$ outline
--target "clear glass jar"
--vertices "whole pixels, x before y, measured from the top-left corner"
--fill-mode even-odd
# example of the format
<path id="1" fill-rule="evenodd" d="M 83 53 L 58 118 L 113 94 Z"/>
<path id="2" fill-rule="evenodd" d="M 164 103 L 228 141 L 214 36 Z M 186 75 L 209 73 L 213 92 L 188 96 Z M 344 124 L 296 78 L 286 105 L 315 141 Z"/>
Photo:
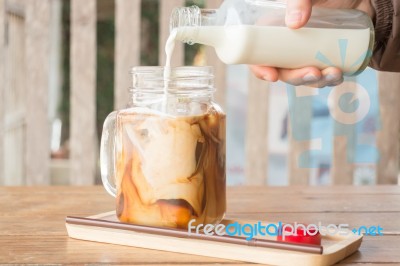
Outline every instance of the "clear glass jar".
<path id="1" fill-rule="evenodd" d="M 225 132 L 225 115 L 221 109 L 213 100 L 213 76 L 211 67 L 182 67 L 172 68 L 169 81 L 164 79 L 164 67 L 134 67 L 132 71 L 133 83 L 131 103 L 128 108 L 111 113 L 104 122 L 101 144 L 101 171 L 103 183 L 107 191 L 116 198 L 116 211 L 119 221 L 144 225 L 180 228 L 186 228 L 190 220 L 195 219 L 193 225 L 203 223 L 215 224 L 221 221 L 225 213 L 226 207 Z"/>
<path id="2" fill-rule="evenodd" d="M 175 39 L 189 43 L 198 43 L 213 46 L 219 58 L 226 64 L 247 64 L 262 65 L 292 69 L 310 66 L 315 66 L 321 69 L 331 66 L 339 67 L 347 76 L 357 74 L 366 68 L 371 58 L 374 41 L 374 28 L 370 17 L 364 12 L 353 9 L 330 9 L 314 7 L 310 20 L 303 28 L 295 30 L 286 27 L 285 22 L 286 4 L 278 1 L 264 0 L 225 0 L 219 9 L 201 9 L 197 6 L 176 8 L 171 14 L 170 23 L 171 34 L 175 34 Z"/>

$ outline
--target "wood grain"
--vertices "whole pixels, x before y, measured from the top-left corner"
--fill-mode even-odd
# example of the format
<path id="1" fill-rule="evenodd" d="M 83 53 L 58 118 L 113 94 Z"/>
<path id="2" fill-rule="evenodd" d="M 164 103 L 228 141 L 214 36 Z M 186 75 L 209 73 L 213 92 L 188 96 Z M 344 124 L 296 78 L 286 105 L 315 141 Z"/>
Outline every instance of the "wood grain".
<path id="1" fill-rule="evenodd" d="M 335 136 L 333 142 L 333 164 L 331 170 L 331 184 L 353 184 L 353 178 L 354 164 L 349 162 L 347 158 L 347 152 L 349 141 L 347 137 L 343 136 Z"/>
<path id="2" fill-rule="evenodd" d="M 134 248 L 75 240 L 67 237 L 64 224 L 66 215 L 87 216 L 112 210 L 114 206 L 114 198 L 108 195 L 102 187 L 0 187 L 0 263 L 29 263 L 46 264 L 65 263 L 86 264 L 90 263 L 115 264 L 156 265 L 164 264 L 184 265 L 201 264 L 248 265 L 248 264 L 219 259 Z M 379 224 L 384 228 L 385 236 L 365 237 L 359 252 L 342 262 L 341 265 L 370 265 L 381 264 L 395 265 L 400 263 L 400 197 L 400 186 L 340 186 L 320 187 L 292 186 L 290 187 L 228 187 L 228 218 L 257 219 L 264 221 L 288 221 L 334 223 L 348 223 L 354 226 Z"/>
<path id="3" fill-rule="evenodd" d="M 249 78 L 247 109 L 246 134 L 245 141 L 246 154 L 245 175 L 245 182 L 249 185 L 262 185 L 267 184 L 268 166 L 268 128 L 269 106 L 269 83 L 265 81 L 257 79 L 254 75 L 250 73 Z"/>
<path id="4" fill-rule="evenodd" d="M 334 124 L 333 141 L 333 150 L 331 172 L 330 176 L 331 178 L 331 184 L 353 184 L 354 161 L 353 159 L 355 155 L 355 143 L 356 125 L 349 122 L 351 124 L 345 124 L 336 120 Z M 333 88 L 333 93 L 338 93 L 338 90 L 335 88 L 346 87 L 356 87 L 356 82 L 355 78 L 352 78 L 337 87 Z M 336 105 L 331 109 L 332 115 L 341 116 L 339 113 L 341 107 L 338 105 Z M 355 120 L 356 112 L 353 113 L 349 114 L 348 113 L 346 118 L 342 117 L 340 121 L 348 119 L 351 120 Z M 347 135 L 342 135 L 345 131 Z"/>
<path id="5" fill-rule="evenodd" d="M 205 47 L 206 53 L 205 51 L 206 57 L 206 65 L 213 66 L 214 72 L 214 82 L 216 90 L 214 94 L 214 98 L 217 103 L 223 108 L 223 110 L 227 111 L 227 89 L 228 91 L 227 84 L 227 76 L 226 74 L 227 70 L 227 66 L 220 60 L 216 54 L 214 47 Z M 209 9 L 217 9 L 222 4 L 223 0 L 205 0 L 205 7 Z"/>
<path id="6" fill-rule="evenodd" d="M 380 155 L 380 159 L 377 166 L 377 176 L 380 176 L 376 183 L 383 184 L 398 184 L 397 176 L 399 175 L 400 152 L 399 154 L 400 128 L 400 92 L 399 88 L 400 84 L 400 73 L 378 72 L 380 118 L 381 128 L 377 133 L 377 145 Z"/>
<path id="7" fill-rule="evenodd" d="M 26 126 L 25 141 L 26 145 L 25 156 L 25 165 L 26 184 L 49 184 L 50 134 L 50 125 L 48 115 L 49 71 L 50 49 L 50 0 L 33 0 L 25 3 L 26 12 L 25 25 L 25 43 L 26 81 L 25 86 L 27 92 L 26 95 L 19 95 L 26 98 Z"/>
<path id="8" fill-rule="evenodd" d="M 166 60 L 165 49 L 165 45 L 169 35 L 170 31 L 169 24 L 170 26 L 170 18 L 172 10 L 176 7 L 180 7 L 185 6 L 185 0 L 169 0 L 167 1 L 160 1 L 159 12 L 159 65 L 164 67 Z M 178 40 L 175 44 L 175 48 L 173 54 L 171 58 L 171 66 L 182 66 L 184 63 L 184 44 Z"/>
<path id="9" fill-rule="evenodd" d="M 140 29 L 141 7 L 141 0 L 132 0 L 128 1 L 124 0 L 116 0 L 115 4 L 115 58 L 114 81 L 114 109 L 116 110 L 124 108 L 128 103 L 130 98 L 129 96 L 128 89 L 132 86 L 131 83 L 130 71 L 131 67 L 140 65 Z"/>
<path id="10" fill-rule="evenodd" d="M 312 110 L 312 102 L 308 92 L 312 93 L 314 89 L 306 86 L 298 86 L 294 88 L 294 95 L 288 95 L 288 97 L 294 97 L 299 98 L 290 100 L 289 113 L 290 117 L 288 125 L 289 139 L 289 146 L 288 161 L 289 167 L 288 172 L 289 184 L 294 185 L 308 185 L 310 182 L 310 173 L 311 165 L 301 165 L 301 159 L 311 148 L 311 132 Z M 309 98 L 305 101 L 299 97 L 307 97 Z M 311 157 L 308 157 L 308 164 L 311 164 Z"/>
<path id="11" fill-rule="evenodd" d="M 95 131 L 96 115 L 96 12 L 96 0 L 90 0 L 84 1 L 76 0 L 71 0 L 71 52 L 70 56 L 71 64 L 71 87 L 70 98 L 71 104 L 70 121 L 70 147 L 71 151 L 70 156 L 71 162 L 70 183 L 76 185 L 89 184 L 93 184 L 95 180 L 97 152 L 96 154 L 97 140 L 97 136 Z"/>
<path id="12" fill-rule="evenodd" d="M 3 52 L 5 52 L 5 79 L 3 85 L 3 92 L 4 100 L 2 108 L 4 112 L 3 115 L 4 122 L 3 135 L 3 147 L 4 151 L 3 164 L 4 175 L 2 178 L 4 185 L 16 185 L 25 184 L 26 158 L 26 100 L 27 102 L 26 73 L 27 68 L 26 61 L 26 38 L 25 2 L 14 0 L 6 1 L 6 11 L 5 18 L 7 26 L 6 41 Z"/>
<path id="13" fill-rule="evenodd" d="M 4 115 L 5 109 L 4 111 L 5 91 L 5 51 L 6 47 L 5 36 L 5 1 L 0 1 L 0 185 L 4 185 L 4 126 Z"/>

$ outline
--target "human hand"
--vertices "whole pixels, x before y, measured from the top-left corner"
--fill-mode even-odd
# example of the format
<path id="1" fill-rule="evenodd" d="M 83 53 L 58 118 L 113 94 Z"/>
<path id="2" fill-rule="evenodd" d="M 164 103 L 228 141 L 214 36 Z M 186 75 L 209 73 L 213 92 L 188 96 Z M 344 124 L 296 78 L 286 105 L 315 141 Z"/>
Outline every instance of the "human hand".
<path id="1" fill-rule="evenodd" d="M 258 65 L 251 65 L 250 69 L 258 78 L 273 82 L 280 80 L 296 86 L 300 85 L 304 85 L 321 88 L 327 86 L 336 86 L 343 82 L 343 73 L 339 68 L 333 67 L 328 67 L 322 70 L 312 66 L 296 69 L 287 69 Z M 289 28 L 296 29 L 300 28 L 306 24 L 311 16 L 312 6 L 317 6 L 329 8 L 339 8 L 357 9 L 366 12 L 373 20 L 375 13 L 370 0 L 286 0 L 287 7 L 285 20 L 286 24 Z"/>

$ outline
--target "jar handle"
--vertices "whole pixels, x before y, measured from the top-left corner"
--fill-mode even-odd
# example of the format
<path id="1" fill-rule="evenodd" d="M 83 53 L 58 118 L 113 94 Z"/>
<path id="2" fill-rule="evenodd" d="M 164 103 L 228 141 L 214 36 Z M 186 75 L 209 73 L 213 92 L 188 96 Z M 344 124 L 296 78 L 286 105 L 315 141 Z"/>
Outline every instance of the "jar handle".
<path id="1" fill-rule="evenodd" d="M 115 156 L 116 152 L 115 147 L 116 126 L 115 123 L 117 112 L 116 110 L 108 115 L 104 122 L 102 134 L 101 138 L 100 153 L 100 160 L 101 176 L 103 185 L 108 193 L 114 197 L 116 197 L 115 174 L 116 174 L 115 167 Z"/>

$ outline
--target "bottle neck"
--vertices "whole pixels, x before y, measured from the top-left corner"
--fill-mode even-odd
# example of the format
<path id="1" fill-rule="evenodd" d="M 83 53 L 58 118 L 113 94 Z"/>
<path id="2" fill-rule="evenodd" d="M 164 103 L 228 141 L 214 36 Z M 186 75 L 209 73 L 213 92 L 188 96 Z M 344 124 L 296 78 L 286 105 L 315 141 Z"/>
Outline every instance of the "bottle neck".
<path id="1" fill-rule="evenodd" d="M 177 31 L 176 39 L 180 40 L 187 43 L 192 44 L 196 42 L 196 38 L 198 33 L 196 29 L 201 26 L 212 26 L 216 24 L 217 9 L 201 9 L 197 6 L 191 6 L 189 7 L 182 7 L 176 8 L 172 11 L 170 19 L 170 32 Z"/>

